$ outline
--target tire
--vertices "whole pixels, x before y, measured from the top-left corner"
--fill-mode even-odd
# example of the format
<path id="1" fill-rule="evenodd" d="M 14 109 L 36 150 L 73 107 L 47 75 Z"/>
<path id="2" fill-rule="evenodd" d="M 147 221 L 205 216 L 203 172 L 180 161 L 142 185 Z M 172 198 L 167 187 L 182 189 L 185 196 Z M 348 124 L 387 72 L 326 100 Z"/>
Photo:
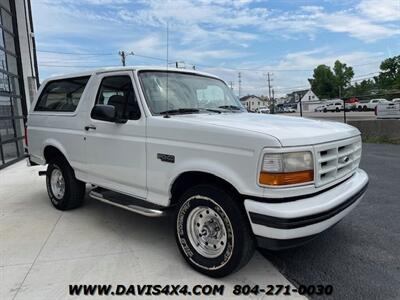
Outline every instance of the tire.
<path id="1" fill-rule="evenodd" d="M 368 107 L 366 106 L 364 106 L 363 109 L 363 111 L 368 111 Z"/>
<path id="2" fill-rule="evenodd" d="M 49 197 L 54 207 L 60 210 L 68 210 L 76 208 L 82 205 L 85 193 L 85 183 L 78 180 L 76 178 L 73 170 L 67 161 L 64 158 L 58 157 L 49 162 L 46 177 L 46 184 Z"/>
<path id="3" fill-rule="evenodd" d="M 340 112 L 340 109 L 338 108 L 335 109 L 336 112 Z"/>
<path id="4" fill-rule="evenodd" d="M 323 112 L 326 113 L 327 111 L 326 107 L 325 109 L 324 107 Z"/>
<path id="5" fill-rule="evenodd" d="M 198 185 L 188 189 L 180 198 L 175 215 L 175 232 L 177 244 L 181 253 L 190 266 L 199 272 L 211 277 L 217 278 L 226 276 L 237 271 L 247 263 L 253 255 L 255 247 L 255 241 L 246 215 L 236 202 L 234 196 L 219 188 L 212 185 Z"/>

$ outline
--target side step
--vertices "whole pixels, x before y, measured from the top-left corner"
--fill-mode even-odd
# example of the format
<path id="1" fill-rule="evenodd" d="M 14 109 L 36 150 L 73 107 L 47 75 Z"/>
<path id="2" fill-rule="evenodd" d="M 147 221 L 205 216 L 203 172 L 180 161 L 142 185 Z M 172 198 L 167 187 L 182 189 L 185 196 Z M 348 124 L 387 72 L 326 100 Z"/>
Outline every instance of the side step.
<path id="1" fill-rule="evenodd" d="M 90 197 L 115 206 L 149 217 L 160 217 L 166 215 L 166 208 L 158 205 L 152 204 L 144 200 L 129 196 L 100 187 L 96 187 L 89 192 Z"/>

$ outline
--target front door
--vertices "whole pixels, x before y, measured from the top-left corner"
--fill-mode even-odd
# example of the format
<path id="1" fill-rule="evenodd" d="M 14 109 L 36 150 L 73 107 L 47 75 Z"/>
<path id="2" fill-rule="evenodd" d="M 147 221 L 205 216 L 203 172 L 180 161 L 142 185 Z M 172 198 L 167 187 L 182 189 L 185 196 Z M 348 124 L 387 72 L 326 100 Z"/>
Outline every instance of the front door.
<path id="1" fill-rule="evenodd" d="M 96 185 L 114 190 L 140 198 L 146 198 L 146 162 L 145 139 L 145 118 L 143 113 L 141 112 L 133 85 L 133 72 L 126 71 L 111 74 L 107 73 L 98 76 L 97 92 L 93 101 L 93 106 L 97 104 L 110 105 L 114 105 L 119 122 L 111 122 L 94 119 L 90 115 L 88 119 L 88 124 L 85 124 L 86 136 L 86 149 L 88 181 Z"/>

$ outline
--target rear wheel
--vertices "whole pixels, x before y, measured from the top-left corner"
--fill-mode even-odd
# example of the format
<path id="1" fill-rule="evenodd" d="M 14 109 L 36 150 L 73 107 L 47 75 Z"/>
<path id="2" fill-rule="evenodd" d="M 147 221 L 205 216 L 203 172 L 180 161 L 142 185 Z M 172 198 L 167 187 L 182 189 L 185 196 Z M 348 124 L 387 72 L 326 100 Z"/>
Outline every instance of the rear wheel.
<path id="1" fill-rule="evenodd" d="M 250 259 L 254 251 L 255 245 L 254 239 L 247 219 L 242 210 L 235 201 L 234 196 L 217 187 L 210 185 L 198 185 L 187 190 L 180 199 L 175 219 L 176 223 L 176 238 L 178 246 L 185 259 L 193 268 L 202 273 L 212 277 L 223 277 L 238 270 L 246 264 Z"/>
<path id="2" fill-rule="evenodd" d="M 73 170 L 66 160 L 61 157 L 57 157 L 49 162 L 46 177 L 46 184 L 49 197 L 53 205 L 60 210 L 67 210 L 75 208 L 81 205 L 83 202 L 85 191 L 85 183 L 82 182 L 76 179 Z"/>

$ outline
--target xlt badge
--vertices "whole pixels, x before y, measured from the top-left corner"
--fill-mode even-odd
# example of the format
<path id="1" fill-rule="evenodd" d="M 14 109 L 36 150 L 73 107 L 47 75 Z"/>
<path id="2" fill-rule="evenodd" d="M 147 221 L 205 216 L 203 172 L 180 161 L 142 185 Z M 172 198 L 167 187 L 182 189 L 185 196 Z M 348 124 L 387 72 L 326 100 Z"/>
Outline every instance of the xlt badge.
<path id="1" fill-rule="evenodd" d="M 162 161 L 172 163 L 176 162 L 175 161 L 175 156 L 173 155 L 158 153 L 156 157 Z"/>

